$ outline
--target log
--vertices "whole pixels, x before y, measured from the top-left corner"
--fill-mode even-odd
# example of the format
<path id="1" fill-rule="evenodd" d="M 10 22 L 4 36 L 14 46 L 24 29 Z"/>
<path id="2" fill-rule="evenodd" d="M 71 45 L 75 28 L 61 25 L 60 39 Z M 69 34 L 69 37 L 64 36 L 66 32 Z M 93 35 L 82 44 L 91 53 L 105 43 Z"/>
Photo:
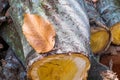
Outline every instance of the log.
<path id="1" fill-rule="evenodd" d="M 40 0 L 24 1 L 26 0 L 9 0 L 11 7 L 9 11 L 12 18 L 14 22 L 15 26 L 14 26 L 19 35 L 19 39 L 17 39 L 22 47 L 21 49 L 20 47 L 21 53 L 22 51 L 25 59 L 26 59 L 26 62 L 28 62 L 27 67 L 29 67 L 34 66 L 36 58 L 41 57 L 48 56 L 42 59 L 36 61 L 36 62 L 39 61 L 44 60 L 45 58 L 49 59 L 49 54 L 50 55 L 54 58 L 51 59 L 53 59 L 57 58 L 61 54 L 62 55 L 63 53 L 65 57 L 66 53 L 70 55 L 71 54 L 72 54 L 71 57 L 73 57 L 75 53 L 81 54 L 85 56 L 85 57 L 89 57 L 91 64 L 91 68 L 89 72 L 88 79 L 91 80 L 95 80 L 97 79 L 102 80 L 102 78 L 100 74 L 103 71 L 107 70 L 108 68 L 98 63 L 94 58 L 90 49 L 90 45 L 89 44 L 90 40 L 89 39 L 90 35 L 90 31 L 89 22 L 85 12 L 84 1 L 82 0 L 78 2 L 77 0 L 66 1 L 64 0 L 53 0 L 49 1 L 45 0 L 44 1 Z M 22 29 L 24 22 L 25 17 L 24 16 L 25 14 L 36 15 L 41 17 L 45 20 L 47 20 L 53 25 L 56 32 L 55 43 L 55 44 L 54 48 L 56 48 L 54 51 L 54 49 L 50 51 L 45 54 L 38 54 L 33 47 L 30 46 L 30 42 L 26 40 L 26 36 L 23 34 Z M 23 63 L 25 63 L 22 58 L 19 57 L 21 56 L 18 56 Z M 85 79 L 88 77 L 84 76 L 86 77 L 81 77 L 81 79 Z M 83 75 L 84 75 L 88 72 L 86 71 L 85 71 Z M 53 57 L 55 55 L 57 57 Z M 68 60 L 70 60 L 69 57 Z M 87 62 L 87 60 L 84 61 Z M 84 66 L 86 66 L 85 63 Z M 9 34 L 8 32 L 7 35 Z M 58 53 L 59 55 L 57 55 Z M 34 21 L 33 22 L 34 24 Z M 76 57 L 75 58 L 76 60 Z M 75 62 L 76 64 L 76 61 Z M 28 65 L 29 64 L 31 65 Z"/>
<path id="2" fill-rule="evenodd" d="M 91 29 L 90 30 L 91 33 L 90 42 L 91 43 L 90 46 L 92 50 L 92 51 L 95 55 L 99 54 L 100 55 L 107 50 L 111 42 L 111 34 L 110 30 L 106 27 L 104 22 L 97 10 L 94 3 L 92 3 L 96 1 L 85 0 L 85 8 L 87 12 L 88 17 L 90 22 Z M 106 36 L 104 39 L 101 37 Z"/>
<path id="3" fill-rule="evenodd" d="M 120 29 L 119 25 L 120 27 L 120 15 L 119 17 L 120 13 L 120 3 L 119 5 L 120 1 L 118 0 L 99 0 L 98 4 L 97 5 L 98 10 L 103 19 L 108 27 L 110 27 L 111 35 L 112 33 L 112 39 L 113 37 L 112 43 L 116 45 L 120 45 L 120 41 L 119 43 L 120 39 L 120 37 L 119 39 L 120 35 L 119 37 L 120 31 L 119 27 Z"/>
<path id="4" fill-rule="evenodd" d="M 15 26 L 17 30 L 18 34 L 19 34 L 22 41 L 21 41 L 24 48 L 23 49 L 25 58 L 33 49 L 34 48 L 31 48 L 24 35 L 22 32 L 22 27 L 24 18 L 24 14 L 27 13 L 33 14 L 37 14 L 48 20 L 53 24 L 56 31 L 57 36 L 56 40 L 56 44 L 55 47 L 58 48 L 60 47 L 60 49 L 55 50 L 54 53 L 60 53 L 77 52 L 81 52 L 85 54 L 83 55 L 88 55 L 90 53 L 89 46 L 89 23 L 86 14 L 83 12 L 81 12 L 79 11 L 82 11 L 82 7 L 77 2 L 77 1 L 55 1 L 53 0 L 52 2 L 50 1 L 39 1 L 37 2 L 41 5 L 40 6 L 35 2 L 33 1 L 29 2 L 21 1 L 17 2 L 12 0 L 10 0 L 11 7 L 10 11 L 10 15 L 11 15 L 15 24 L 20 25 L 19 27 L 17 26 Z M 70 3 L 72 7 L 76 9 L 74 10 L 70 7 Z M 81 7 L 78 7 L 78 8 L 73 5 L 76 4 L 76 5 Z M 49 7 L 50 5 L 50 9 L 45 7 Z M 67 10 L 68 7 L 71 10 Z M 16 14 L 13 14 L 13 12 L 16 12 Z M 74 37 L 74 36 L 79 36 L 75 38 Z M 56 6 L 51 6 L 54 4 Z M 79 16 L 82 14 L 84 16 Z M 78 11 L 80 12 L 81 13 L 76 12 Z M 65 21 L 67 22 L 63 22 L 63 20 Z M 71 2 L 74 2 L 74 4 L 73 3 Z M 70 44 L 72 43 L 73 45 Z M 24 4 L 26 5 L 23 5 Z M 20 6 L 17 6 L 18 5 Z M 85 46 L 87 47 L 84 47 Z"/>

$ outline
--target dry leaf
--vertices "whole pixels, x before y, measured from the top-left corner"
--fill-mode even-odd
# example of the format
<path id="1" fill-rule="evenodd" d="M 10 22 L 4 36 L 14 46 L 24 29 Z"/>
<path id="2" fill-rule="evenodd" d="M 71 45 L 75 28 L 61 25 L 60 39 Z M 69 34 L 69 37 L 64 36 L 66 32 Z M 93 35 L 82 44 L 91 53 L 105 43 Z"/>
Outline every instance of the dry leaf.
<path id="1" fill-rule="evenodd" d="M 30 45 L 36 50 L 36 52 L 40 53 L 44 53 L 49 51 L 52 50 L 53 46 L 54 48 L 55 40 L 55 31 L 52 24 L 46 20 L 42 17 L 35 14 L 25 14 L 24 17 L 24 23 L 22 27 L 23 33 L 25 36 Z"/>

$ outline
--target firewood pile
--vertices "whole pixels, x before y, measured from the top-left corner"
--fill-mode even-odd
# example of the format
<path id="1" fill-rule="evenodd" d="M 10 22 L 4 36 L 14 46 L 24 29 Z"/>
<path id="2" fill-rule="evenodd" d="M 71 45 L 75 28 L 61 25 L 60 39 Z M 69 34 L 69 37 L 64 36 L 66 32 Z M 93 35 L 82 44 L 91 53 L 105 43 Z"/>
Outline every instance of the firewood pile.
<path id="1" fill-rule="evenodd" d="M 70 0 L 72 1 L 66 0 L 26 0 L 1 0 L 0 3 L 0 80 L 119 80 L 120 78 L 120 21 L 120 0 Z"/>

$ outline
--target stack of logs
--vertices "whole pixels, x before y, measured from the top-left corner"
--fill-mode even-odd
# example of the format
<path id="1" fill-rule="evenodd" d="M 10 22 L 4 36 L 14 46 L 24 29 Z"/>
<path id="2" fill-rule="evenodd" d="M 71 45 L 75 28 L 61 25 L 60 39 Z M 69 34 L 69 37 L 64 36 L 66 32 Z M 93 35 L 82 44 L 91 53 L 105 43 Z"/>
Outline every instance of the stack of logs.
<path id="1" fill-rule="evenodd" d="M 111 71 L 117 72 L 119 79 L 120 77 L 118 68 L 120 64 L 119 59 L 119 53 L 120 37 L 120 8 L 119 0 L 101 0 L 97 1 L 85 0 L 27 0 L 9 0 L 10 7 L 8 11 L 13 21 L 13 23 L 6 24 L 2 24 L 0 28 L 0 35 L 9 45 L 15 53 L 16 57 L 22 66 L 25 68 L 24 71 L 27 71 L 27 79 L 34 80 L 91 80 L 118 80 L 116 74 Z M 100 57 L 100 60 L 97 61 L 96 56 Z M 101 64 L 102 63 L 108 66 L 107 67 Z M 20 80 L 20 76 L 18 76 L 17 79 Z M 5 13 L 1 15 L 5 17 Z M 90 32 L 91 30 L 91 36 Z"/>

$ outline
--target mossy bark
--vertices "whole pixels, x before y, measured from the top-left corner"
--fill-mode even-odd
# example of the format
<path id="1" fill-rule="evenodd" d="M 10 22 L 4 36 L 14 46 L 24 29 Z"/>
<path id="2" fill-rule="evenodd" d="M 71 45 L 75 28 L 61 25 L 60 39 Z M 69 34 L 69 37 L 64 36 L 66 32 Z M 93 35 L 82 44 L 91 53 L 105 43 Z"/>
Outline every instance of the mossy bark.
<path id="1" fill-rule="evenodd" d="M 25 57 L 27 57 L 30 52 L 35 53 L 26 40 L 23 34 L 22 29 L 23 22 L 24 18 L 24 14 L 27 13 L 36 14 L 43 17 L 44 18 L 49 20 L 54 26 L 54 27 L 56 30 L 57 37 L 56 38 L 56 43 L 55 48 L 61 47 L 60 48 L 60 49 L 55 50 L 54 53 L 62 53 L 77 52 L 84 53 L 84 55 L 89 56 L 90 51 L 89 44 L 89 24 L 87 17 L 85 12 L 84 1 L 81 1 L 79 4 L 77 0 L 75 1 L 59 1 L 55 0 L 49 1 L 48 0 L 42 1 L 43 0 L 30 1 L 18 0 L 20 1 L 9 0 L 11 7 L 9 10 L 10 14 L 13 19 L 15 26 L 16 29 L 20 38 L 23 48 L 23 52 Z M 77 5 L 78 7 L 74 6 Z M 78 36 L 75 38 L 73 37 Z M 71 6 L 72 8 L 69 7 Z M 14 14 L 15 13 L 17 14 Z"/>
<path id="2" fill-rule="evenodd" d="M 0 30 L 0 35 L 8 44 L 13 50 L 21 61 L 24 63 L 25 63 L 25 58 L 23 52 L 23 45 L 22 47 L 20 36 L 19 36 L 14 24 L 12 23 L 9 24 L 5 23 L 1 25 Z"/>

